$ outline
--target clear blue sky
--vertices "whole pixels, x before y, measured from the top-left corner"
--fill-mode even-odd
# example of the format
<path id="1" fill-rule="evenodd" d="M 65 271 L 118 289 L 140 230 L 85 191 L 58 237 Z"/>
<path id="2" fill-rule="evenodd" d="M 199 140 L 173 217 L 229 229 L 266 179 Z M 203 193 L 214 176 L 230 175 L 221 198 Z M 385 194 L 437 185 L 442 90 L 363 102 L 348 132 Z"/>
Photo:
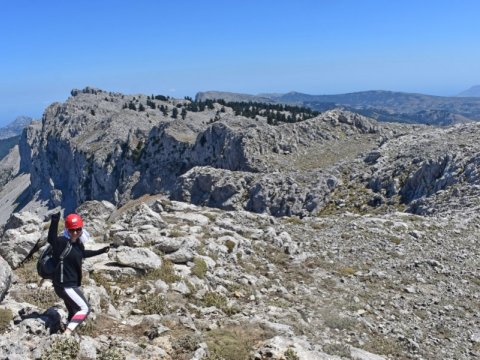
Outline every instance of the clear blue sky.
<path id="1" fill-rule="evenodd" d="M 473 0 L 403 0 L 399 1 L 381 0 L 221 0 L 162 1 L 84 0 L 3 0 L 0 11 L 0 127 L 10 122 L 18 115 L 27 115 L 39 118 L 47 105 L 55 101 L 64 101 L 72 88 L 92 86 L 106 90 L 127 93 L 162 94 L 177 97 L 194 96 L 197 91 L 216 90 L 249 93 L 297 91 L 312 94 L 332 94 L 377 89 L 444 95 L 452 95 L 480 83 L 480 28 L 478 24 L 480 2 Z"/>

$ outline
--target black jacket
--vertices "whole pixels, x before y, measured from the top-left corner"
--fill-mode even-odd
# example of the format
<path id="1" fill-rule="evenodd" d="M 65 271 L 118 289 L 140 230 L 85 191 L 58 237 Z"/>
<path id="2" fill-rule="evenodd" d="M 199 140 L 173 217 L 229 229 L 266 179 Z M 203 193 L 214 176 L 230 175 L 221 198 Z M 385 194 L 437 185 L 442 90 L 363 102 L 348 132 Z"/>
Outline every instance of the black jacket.
<path id="1" fill-rule="evenodd" d="M 81 285 L 82 275 L 82 265 L 83 259 L 101 254 L 105 252 L 105 249 L 93 250 L 86 250 L 83 244 L 79 239 L 74 243 L 72 243 L 72 248 L 68 255 L 64 258 L 63 273 L 63 284 L 61 281 L 61 269 L 59 265 L 54 273 L 53 284 L 60 287 L 75 287 Z M 53 215 L 52 218 L 48 234 L 48 242 L 51 244 L 54 258 L 58 260 L 70 239 L 62 235 L 57 236 L 59 219 Z"/>

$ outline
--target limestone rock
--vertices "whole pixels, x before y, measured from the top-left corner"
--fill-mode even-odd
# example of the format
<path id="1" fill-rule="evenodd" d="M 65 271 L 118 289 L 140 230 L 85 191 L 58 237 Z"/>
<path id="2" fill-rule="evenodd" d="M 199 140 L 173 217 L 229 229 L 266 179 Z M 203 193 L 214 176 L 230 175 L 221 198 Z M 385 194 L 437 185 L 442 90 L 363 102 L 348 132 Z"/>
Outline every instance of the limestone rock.
<path id="1" fill-rule="evenodd" d="M 9 264 L 13 268 L 17 267 L 30 255 L 42 236 L 42 220 L 37 216 L 28 212 L 24 212 L 20 213 L 13 213 L 5 226 L 4 232 L 0 240 L 0 254 Z"/>
<path id="2" fill-rule="evenodd" d="M 109 257 L 113 260 L 118 264 L 138 269 L 147 270 L 152 270 L 161 267 L 162 261 L 160 257 L 150 250 L 146 248 L 131 248 L 122 246 L 109 253 Z"/>
<path id="3" fill-rule="evenodd" d="M 0 302 L 3 300 L 9 288 L 10 287 L 12 274 L 10 266 L 0 255 Z"/>

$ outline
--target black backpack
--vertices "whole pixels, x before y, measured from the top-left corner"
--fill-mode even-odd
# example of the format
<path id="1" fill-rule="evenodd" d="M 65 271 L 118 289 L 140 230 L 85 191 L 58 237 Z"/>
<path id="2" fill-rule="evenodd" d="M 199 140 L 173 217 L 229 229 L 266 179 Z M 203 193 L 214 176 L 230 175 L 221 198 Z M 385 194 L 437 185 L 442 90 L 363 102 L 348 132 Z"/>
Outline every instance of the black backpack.
<path id="1" fill-rule="evenodd" d="M 63 259 L 68 255 L 72 248 L 72 244 L 68 241 L 66 246 L 60 256 L 58 260 L 53 257 L 53 247 L 49 244 L 45 247 L 40 256 L 37 262 L 37 272 L 41 278 L 53 280 L 54 274 L 56 269 L 60 264 L 62 273 L 61 276 L 61 282 L 63 282 Z"/>

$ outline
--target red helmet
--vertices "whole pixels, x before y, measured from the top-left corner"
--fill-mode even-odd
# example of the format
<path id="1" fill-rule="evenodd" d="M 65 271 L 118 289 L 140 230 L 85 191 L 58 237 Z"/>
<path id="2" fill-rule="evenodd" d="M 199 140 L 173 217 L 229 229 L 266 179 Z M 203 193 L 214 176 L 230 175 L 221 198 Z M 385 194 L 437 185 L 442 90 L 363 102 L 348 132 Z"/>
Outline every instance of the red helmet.
<path id="1" fill-rule="evenodd" d="M 65 227 L 70 230 L 71 229 L 75 229 L 82 228 L 83 226 L 83 221 L 81 217 L 77 214 L 70 214 L 66 217 L 65 222 Z"/>

